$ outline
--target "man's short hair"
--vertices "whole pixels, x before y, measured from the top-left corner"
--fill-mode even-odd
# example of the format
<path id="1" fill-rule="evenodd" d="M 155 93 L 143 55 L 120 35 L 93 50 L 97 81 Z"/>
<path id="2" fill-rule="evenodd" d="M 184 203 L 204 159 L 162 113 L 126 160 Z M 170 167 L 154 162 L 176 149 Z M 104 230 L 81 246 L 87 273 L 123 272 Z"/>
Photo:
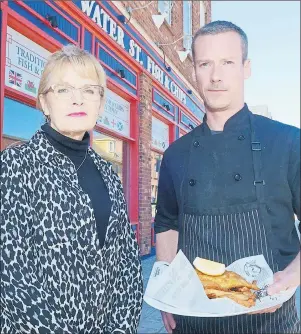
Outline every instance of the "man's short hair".
<path id="1" fill-rule="evenodd" d="M 241 28 L 234 24 L 228 21 L 214 21 L 205 25 L 196 32 L 193 38 L 192 43 L 192 55 L 194 60 L 195 58 L 195 43 L 196 39 L 200 36 L 212 35 L 216 35 L 221 33 L 230 32 L 235 32 L 240 35 L 242 47 L 243 62 L 247 59 L 248 55 L 248 39 L 246 34 Z"/>

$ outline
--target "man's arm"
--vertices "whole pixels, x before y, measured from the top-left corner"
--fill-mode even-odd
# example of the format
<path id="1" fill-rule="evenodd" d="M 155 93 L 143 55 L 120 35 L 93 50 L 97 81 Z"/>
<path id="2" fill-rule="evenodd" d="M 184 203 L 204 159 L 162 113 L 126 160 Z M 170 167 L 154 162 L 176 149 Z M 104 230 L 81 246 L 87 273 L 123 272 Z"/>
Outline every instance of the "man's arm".
<path id="1" fill-rule="evenodd" d="M 292 195 L 292 203 L 294 212 L 296 215 L 300 223 L 300 207 L 301 203 L 300 194 L 300 130 L 298 129 L 297 128 L 295 138 L 293 142 L 291 150 L 289 166 L 288 171 L 288 178 L 291 191 Z M 299 222 L 299 230 L 301 233 L 301 226 Z"/>
<path id="2" fill-rule="evenodd" d="M 296 128 L 294 139 L 292 145 L 289 164 L 288 173 L 288 179 L 292 195 L 292 204 L 295 214 L 300 222 L 300 206 L 301 201 L 300 194 L 300 130 Z M 296 257 L 283 271 L 279 272 L 274 275 L 274 283 L 269 287 L 268 291 L 271 295 L 290 288 L 294 288 L 300 286 L 300 251 Z M 300 229 L 300 223 L 299 224 L 299 231 Z"/>
<path id="3" fill-rule="evenodd" d="M 178 232 L 173 230 L 168 231 L 157 234 L 156 239 L 156 256 L 158 261 L 164 261 L 170 263 L 172 262 L 177 253 L 178 237 Z"/>
<path id="4" fill-rule="evenodd" d="M 156 246 L 156 256 L 158 261 L 163 261 L 171 263 L 175 256 L 176 256 L 178 244 L 178 205 L 174 185 L 168 165 L 166 156 L 164 156 L 161 164 L 158 189 L 157 210 L 155 220 Z M 173 315 L 165 312 L 161 312 L 164 325 L 168 333 L 172 333 L 176 326 L 176 323 L 173 317 Z"/>
<path id="5" fill-rule="evenodd" d="M 168 165 L 168 161 L 165 155 L 161 163 L 158 190 L 158 194 L 156 211 L 155 222 L 154 226 L 156 235 L 156 248 L 157 260 L 162 261 L 171 262 L 176 255 L 178 242 L 178 205 L 174 185 Z"/>

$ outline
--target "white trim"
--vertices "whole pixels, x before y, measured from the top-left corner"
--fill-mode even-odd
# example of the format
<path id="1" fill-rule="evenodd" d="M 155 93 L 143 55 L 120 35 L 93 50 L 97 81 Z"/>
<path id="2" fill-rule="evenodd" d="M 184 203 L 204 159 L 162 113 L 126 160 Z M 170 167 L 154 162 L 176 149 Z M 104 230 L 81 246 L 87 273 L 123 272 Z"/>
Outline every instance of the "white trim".
<path id="1" fill-rule="evenodd" d="M 192 1 L 187 1 L 183 2 L 183 36 L 184 34 L 183 43 L 183 47 L 187 50 L 191 50 L 192 38 Z M 189 25 L 187 31 L 185 23 L 187 23 L 187 21 Z M 188 9 L 188 11 L 185 11 L 185 9 Z"/>
<path id="2" fill-rule="evenodd" d="M 206 8 L 204 2 L 205 1 L 199 1 L 200 3 L 200 28 L 204 26 L 206 23 Z"/>

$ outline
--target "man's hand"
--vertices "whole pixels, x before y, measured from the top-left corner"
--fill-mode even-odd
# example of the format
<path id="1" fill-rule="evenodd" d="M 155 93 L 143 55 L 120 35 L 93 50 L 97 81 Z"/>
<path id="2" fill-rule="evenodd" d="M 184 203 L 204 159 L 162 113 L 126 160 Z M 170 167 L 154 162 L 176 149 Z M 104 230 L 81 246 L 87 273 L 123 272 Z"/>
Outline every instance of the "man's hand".
<path id="1" fill-rule="evenodd" d="M 176 325 L 176 323 L 172 314 L 161 311 L 162 319 L 165 327 L 168 333 L 172 333 L 173 329 L 175 329 Z"/>
<path id="2" fill-rule="evenodd" d="M 267 290 L 268 294 L 271 295 L 277 294 L 283 291 L 287 290 L 291 288 L 297 288 L 300 284 L 300 251 L 297 256 L 285 269 L 274 274 L 274 279 L 273 284 L 270 285 Z M 282 306 L 281 304 L 271 308 L 265 309 L 258 312 L 250 313 L 249 314 L 272 313 L 274 312 Z"/>
<path id="3" fill-rule="evenodd" d="M 179 232 L 172 230 L 168 230 L 168 231 L 156 234 L 156 256 L 158 261 L 163 261 L 171 263 L 175 257 L 177 253 L 178 237 Z M 176 327 L 176 323 L 172 314 L 161 311 L 162 319 L 165 327 L 168 333 L 172 333 L 173 329 Z"/>
<path id="4" fill-rule="evenodd" d="M 275 273 L 274 278 L 274 282 L 268 288 L 268 294 L 271 295 L 277 294 L 281 292 L 287 290 L 291 288 L 297 288 L 300 284 L 300 261 L 298 266 L 297 264 L 293 265 L 292 265 L 294 261 L 287 267 L 287 268 L 282 271 Z M 299 255 L 299 261 L 300 259 L 300 253 Z"/>

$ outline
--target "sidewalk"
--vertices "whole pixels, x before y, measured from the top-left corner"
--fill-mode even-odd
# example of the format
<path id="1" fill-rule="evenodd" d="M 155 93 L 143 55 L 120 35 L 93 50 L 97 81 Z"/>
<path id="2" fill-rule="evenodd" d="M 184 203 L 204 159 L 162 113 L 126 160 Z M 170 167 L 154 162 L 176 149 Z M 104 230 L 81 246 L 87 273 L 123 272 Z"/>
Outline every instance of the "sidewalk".
<path id="1" fill-rule="evenodd" d="M 142 312 L 140 323 L 138 330 L 138 334 L 157 333 L 167 333 L 165 329 L 162 321 L 160 312 L 150 306 L 144 302 Z M 152 267 L 155 261 L 155 256 L 152 256 L 142 261 L 143 274 L 144 282 L 144 291 L 151 273 Z M 300 319 L 300 288 L 298 288 L 296 296 L 296 300 L 298 313 Z"/>
<path id="2" fill-rule="evenodd" d="M 140 324 L 138 330 L 138 334 L 155 333 L 167 333 L 165 329 L 164 325 L 162 321 L 160 311 L 157 310 L 151 307 L 143 301 L 142 316 L 141 314 Z M 148 280 L 150 276 L 153 265 L 155 261 L 155 255 L 143 260 L 142 261 L 143 274 L 144 282 L 144 292 L 147 285 Z"/>

